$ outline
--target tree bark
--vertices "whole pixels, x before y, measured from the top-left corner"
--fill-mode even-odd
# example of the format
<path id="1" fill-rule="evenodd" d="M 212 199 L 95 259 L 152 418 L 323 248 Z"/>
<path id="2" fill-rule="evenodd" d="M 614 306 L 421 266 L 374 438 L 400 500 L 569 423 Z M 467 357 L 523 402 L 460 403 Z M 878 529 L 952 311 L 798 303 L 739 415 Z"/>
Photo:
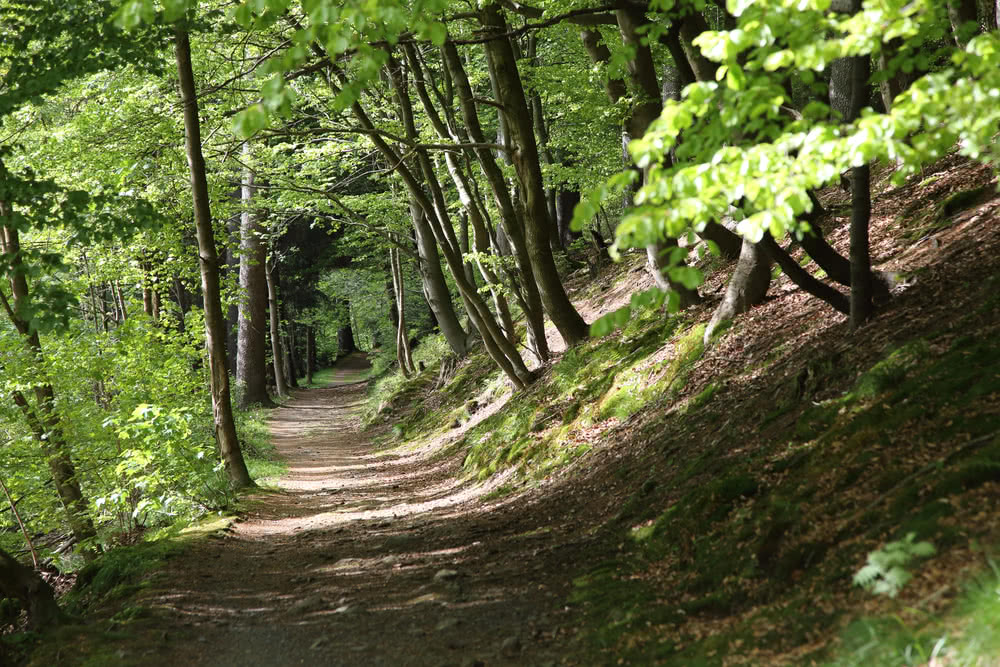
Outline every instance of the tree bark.
<path id="1" fill-rule="evenodd" d="M 853 330 L 859 327 L 873 315 L 873 280 L 871 268 L 869 230 L 871 210 L 871 195 L 870 168 L 868 163 L 851 169 L 852 212 L 850 226 L 850 272 L 851 278 L 850 323 Z M 869 97 L 870 57 L 866 55 L 843 60 L 849 65 L 849 105 L 845 122 L 852 122 L 859 117 L 862 109 L 867 105 Z M 850 13 L 861 12 L 861 0 L 851 0 Z"/>
<path id="2" fill-rule="evenodd" d="M 781 269 L 793 282 L 807 293 L 820 299 L 838 311 L 846 315 L 850 315 L 850 301 L 846 296 L 832 287 L 818 280 L 807 271 L 766 232 L 759 244 L 771 260 L 778 264 Z"/>
<path id="3" fill-rule="evenodd" d="M 241 215 L 240 234 L 239 279 L 243 303 L 239 310 L 236 370 L 236 380 L 242 389 L 240 407 L 245 409 L 251 405 L 260 404 L 270 408 L 274 405 L 267 393 L 266 350 L 266 327 L 268 288 L 266 270 L 266 244 L 264 238 L 265 229 L 251 209 L 254 192 L 254 174 L 248 167 L 244 174 L 244 181 L 241 188 L 243 211 Z M 248 144 L 244 144 L 244 155 L 248 154 Z"/>
<path id="4" fill-rule="evenodd" d="M 760 246 L 744 238 L 739 259 L 728 284 L 727 289 L 722 301 L 716 309 L 706 328 L 704 335 L 704 344 L 708 344 L 715 330 L 721 323 L 747 311 L 753 306 L 762 302 L 766 296 L 771 280 L 771 260 Z"/>
<path id="5" fill-rule="evenodd" d="M 507 119 L 513 150 L 513 163 L 517 173 L 525 216 L 525 238 L 529 257 L 544 308 L 569 348 L 585 340 L 589 334 L 589 327 L 569 300 L 557 271 L 549 243 L 549 230 L 552 223 L 549 219 L 536 142 L 531 118 L 510 40 L 506 38 L 495 38 L 485 43 L 488 66 L 495 77 L 500 96 L 496 101 L 501 104 Z M 499 4 L 491 3 L 481 8 L 480 15 L 485 32 L 504 34 L 509 30 Z"/>
<path id="6" fill-rule="evenodd" d="M 240 247 L 242 215 L 234 215 L 229 218 L 226 225 L 225 262 L 227 280 L 239 285 L 240 279 L 240 256 L 236 249 Z M 226 317 L 226 335 L 227 359 L 230 365 L 230 373 L 234 374 L 239 363 L 238 342 L 238 337 L 240 314 L 240 305 L 238 300 L 233 300 L 228 307 Z M 237 192 L 242 196 L 242 186 Z M 238 195 L 234 193 L 234 198 Z"/>
<path id="7" fill-rule="evenodd" d="M 28 628 L 34 630 L 51 629 L 65 622 L 67 618 L 56 602 L 53 590 L 36 572 L 20 563 L 4 551 L 0 549 L 0 598 L 8 597 L 21 601 L 28 612 Z"/>
<path id="8" fill-rule="evenodd" d="M 47 379 L 33 386 L 35 404 L 33 408 L 19 389 L 12 392 L 13 401 L 23 415 L 45 458 L 75 541 L 85 545 L 97 534 L 88 511 L 88 504 L 83 493 L 55 405 L 55 393 L 52 385 Z M 0 290 L 0 300 L 9 319 L 33 358 L 41 363 L 44 357 L 39 335 L 24 318 L 24 314 L 31 312 L 30 293 L 22 258 L 18 231 L 10 226 L 0 224 L 0 253 L 8 256 L 9 267 L 7 274 L 11 292 L 10 302 Z M 10 220 L 14 213 L 7 202 L 0 201 L 0 220 Z M 84 547 L 83 554 L 89 560 L 96 555 L 96 547 L 92 545 Z"/>
<path id="9" fill-rule="evenodd" d="M 396 341 L 397 357 L 401 372 L 408 378 L 416 371 L 412 360 L 405 314 L 405 299 L 403 278 L 398 248 L 391 247 L 389 251 L 390 255 L 390 265 L 393 282 L 393 287 L 398 316 L 397 321 Z"/>
<path id="10" fill-rule="evenodd" d="M 306 376 L 306 381 L 308 385 L 312 385 L 316 367 L 316 353 L 315 349 L 316 345 L 314 328 L 312 324 L 307 324 L 306 329 L 305 368 Z"/>
<path id="11" fill-rule="evenodd" d="M 403 159 L 380 137 L 376 135 L 371 140 L 389 161 L 396 165 L 396 170 L 406 184 L 413 198 L 425 212 L 427 221 L 444 255 L 457 287 L 464 301 L 471 325 L 479 332 L 488 352 L 519 390 L 534 380 L 534 374 L 528 370 L 516 347 L 505 338 L 494 316 L 476 290 L 465 278 L 463 264 L 441 184 L 425 150 L 416 149 L 416 161 L 421 178 L 417 178 L 406 166 Z M 390 67 L 388 72 L 396 93 L 399 114 L 409 140 L 416 141 L 418 136 L 407 85 L 397 68 Z M 370 118 L 356 102 L 354 106 L 356 116 L 367 127 L 373 127 Z M 425 185 L 430 193 L 424 191 Z"/>
<path id="12" fill-rule="evenodd" d="M 953 38 L 958 48 L 964 49 L 972 37 L 981 31 L 978 19 L 977 0 L 947 0 L 948 14 L 952 28 Z"/>
<path id="13" fill-rule="evenodd" d="M 287 369 L 286 376 L 287 381 L 290 388 L 298 388 L 298 378 L 302 366 L 298 357 L 296 328 L 294 320 L 288 312 L 290 310 L 287 306 L 283 306 L 281 310 L 286 316 L 286 335 L 285 356 Z"/>
<path id="14" fill-rule="evenodd" d="M 274 274 L 275 269 L 272 261 L 266 265 L 265 273 L 268 302 L 272 359 L 277 394 L 282 397 L 287 397 L 289 393 L 285 374 L 280 327 L 280 315 L 276 282 Z"/>
<path id="15" fill-rule="evenodd" d="M 623 123 L 622 133 L 623 160 L 627 165 L 630 161 L 626 148 L 631 139 L 643 136 L 649 125 L 662 111 L 661 93 L 650 48 L 639 38 L 638 29 L 646 22 L 643 13 L 634 9 L 622 9 L 615 13 L 623 43 L 632 49 L 634 54 L 626 64 L 635 89 L 632 110 Z M 660 289 L 677 292 L 681 309 L 699 302 L 701 298 L 698 292 L 672 280 L 664 271 L 663 260 L 672 247 L 677 247 L 676 239 L 668 238 L 647 246 L 647 269 Z M 593 35 L 589 35 L 584 44 L 594 62 L 607 63 L 610 59 L 610 50 L 596 42 Z M 607 85 L 606 91 L 614 104 L 628 90 L 623 83 L 617 86 Z M 610 97 L 615 93 L 621 93 L 620 97 Z"/>
<path id="16" fill-rule="evenodd" d="M 225 321 L 222 310 L 219 283 L 219 261 L 213 234 L 210 206 L 204 159 L 202 153 L 197 98 L 191 60 L 189 36 L 184 28 L 175 29 L 175 52 L 184 117 L 186 151 L 190 172 L 195 223 L 197 234 L 205 313 L 206 343 L 209 353 L 211 388 L 216 436 L 220 454 L 233 487 L 240 488 L 255 486 L 250 477 L 239 446 L 231 405 L 229 378 L 227 370 Z"/>
<path id="17" fill-rule="evenodd" d="M 522 217 L 518 215 L 505 179 L 494 155 L 489 149 L 477 148 L 474 152 L 490 186 L 500 217 L 501 224 L 496 231 L 498 250 L 503 250 L 506 241 L 506 252 L 500 251 L 498 255 L 512 254 L 518 266 L 521 307 L 525 314 L 529 335 L 536 354 L 543 363 L 550 357 L 544 326 L 544 311 L 541 297 L 524 236 Z M 475 143 L 486 143 L 486 137 L 480 123 L 471 86 L 455 45 L 449 41 L 442 48 L 443 58 L 453 81 L 462 115 L 469 136 Z"/>
<path id="18" fill-rule="evenodd" d="M 469 335 L 462 326 L 455 311 L 454 304 L 441 267 L 437 244 L 422 207 L 411 196 L 410 205 L 411 221 L 413 225 L 418 254 L 418 270 L 420 274 L 425 298 L 437 322 L 438 327 L 452 351 L 457 357 L 461 358 L 467 355 Z"/>

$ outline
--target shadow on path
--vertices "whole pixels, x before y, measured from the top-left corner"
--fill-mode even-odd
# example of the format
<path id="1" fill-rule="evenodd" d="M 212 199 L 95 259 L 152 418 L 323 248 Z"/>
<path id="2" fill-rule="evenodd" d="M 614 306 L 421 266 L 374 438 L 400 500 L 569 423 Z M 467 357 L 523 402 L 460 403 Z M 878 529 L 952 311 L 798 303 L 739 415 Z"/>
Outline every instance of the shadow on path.
<path id="1" fill-rule="evenodd" d="M 336 383 L 326 388 L 295 391 L 288 404 L 273 411 L 270 422 L 275 446 L 290 467 L 277 492 L 251 497 L 248 510 L 225 537 L 197 544 L 170 561 L 157 589 L 145 597 L 158 620 L 158 642 L 142 650 L 145 664 L 184 665 L 538 665 L 560 663 L 570 631 L 563 604 L 580 544 L 553 542 L 565 523 L 544 514 L 545 503 L 529 502 L 531 513 L 514 501 L 486 503 L 482 497 L 499 485 L 463 482 L 457 474 L 460 461 L 423 450 L 415 454 L 379 453 L 359 430 L 358 412 L 366 386 L 355 382 L 368 369 L 360 357 L 349 357 L 337 370 Z"/>

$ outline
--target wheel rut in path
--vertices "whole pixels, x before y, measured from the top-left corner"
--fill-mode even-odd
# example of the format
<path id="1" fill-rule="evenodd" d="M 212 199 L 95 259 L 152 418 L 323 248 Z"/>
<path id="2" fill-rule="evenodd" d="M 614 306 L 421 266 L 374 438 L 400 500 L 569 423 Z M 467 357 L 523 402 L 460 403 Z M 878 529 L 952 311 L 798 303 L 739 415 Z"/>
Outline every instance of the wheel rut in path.
<path id="1" fill-rule="evenodd" d="M 360 432 L 358 413 L 364 396 L 363 359 L 350 357 L 329 388 L 296 391 L 287 405 L 272 411 L 273 442 L 290 467 L 277 492 L 254 495 L 247 511 L 222 538 L 200 541 L 172 559 L 144 602 L 156 613 L 157 635 L 141 651 L 146 664 L 197 665 L 539 665 L 563 663 L 572 624 L 563 605 L 570 587 L 569 576 L 578 570 L 576 532 L 544 515 L 534 518 L 518 502 L 483 502 L 484 486 L 458 480 L 458 460 L 424 454 L 379 454 Z M 536 513 L 546 511 L 543 503 L 530 503 Z"/>

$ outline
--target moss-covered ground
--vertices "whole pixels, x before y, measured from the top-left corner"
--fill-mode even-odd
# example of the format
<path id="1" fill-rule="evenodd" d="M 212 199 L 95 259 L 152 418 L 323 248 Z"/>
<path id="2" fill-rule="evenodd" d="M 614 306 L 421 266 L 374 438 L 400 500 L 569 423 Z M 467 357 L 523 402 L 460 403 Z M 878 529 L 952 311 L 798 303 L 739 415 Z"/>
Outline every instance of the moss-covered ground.
<path id="1" fill-rule="evenodd" d="M 596 495 L 600 480 L 610 480 L 606 493 L 621 493 L 611 511 L 580 525 L 580 531 L 610 535 L 620 545 L 597 562 L 582 562 L 569 603 L 587 619 L 572 662 L 685 665 L 762 664 L 926 664 L 938 641 L 947 642 L 952 656 L 985 655 L 1000 624 L 989 590 L 998 583 L 994 554 L 1000 530 L 1000 264 L 994 251 L 1000 242 L 995 200 L 979 185 L 969 196 L 953 185 L 970 166 L 951 160 L 936 179 L 903 187 L 915 202 L 937 197 L 935 231 L 944 230 L 950 252 L 934 256 L 910 232 L 927 221 L 898 219 L 898 210 L 886 204 L 876 212 L 877 247 L 890 247 L 884 266 L 920 277 L 899 287 L 874 322 L 853 333 L 844 321 L 779 280 L 770 302 L 739 318 L 704 349 L 702 335 L 711 307 L 670 315 L 658 310 L 636 314 L 622 330 L 567 351 L 546 368 L 537 382 L 461 433 L 457 443 L 466 475 L 483 480 L 503 472 L 508 480 L 494 495 L 512 494 L 555 475 Z M 379 400 L 379 412 L 392 414 L 394 443 L 408 446 L 433 432 L 460 428 L 480 405 L 510 393 L 482 353 L 461 363 L 449 377 L 434 366 Z M 936 556 L 907 565 L 915 576 L 896 600 L 877 597 L 851 584 L 869 552 L 911 533 L 937 547 Z M 601 286 L 586 286 L 587 297 L 600 299 Z M 901 193 L 888 190 L 881 199 L 891 203 Z M 963 222 L 976 212 L 979 225 Z"/>

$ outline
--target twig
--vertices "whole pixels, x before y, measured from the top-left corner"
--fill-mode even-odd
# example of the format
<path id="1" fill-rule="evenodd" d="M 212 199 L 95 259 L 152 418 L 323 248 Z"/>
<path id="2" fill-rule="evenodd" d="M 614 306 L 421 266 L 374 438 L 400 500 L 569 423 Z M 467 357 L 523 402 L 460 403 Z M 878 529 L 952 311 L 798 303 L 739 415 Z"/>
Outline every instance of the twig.
<path id="1" fill-rule="evenodd" d="M 31 553 L 33 564 L 35 570 L 39 569 L 38 555 L 31 539 L 26 529 L 22 519 L 18 511 L 8 488 L 1 478 L 0 481 L 0 488 L 2 488 L 10 504 L 11 509 L 21 530 Z"/>

